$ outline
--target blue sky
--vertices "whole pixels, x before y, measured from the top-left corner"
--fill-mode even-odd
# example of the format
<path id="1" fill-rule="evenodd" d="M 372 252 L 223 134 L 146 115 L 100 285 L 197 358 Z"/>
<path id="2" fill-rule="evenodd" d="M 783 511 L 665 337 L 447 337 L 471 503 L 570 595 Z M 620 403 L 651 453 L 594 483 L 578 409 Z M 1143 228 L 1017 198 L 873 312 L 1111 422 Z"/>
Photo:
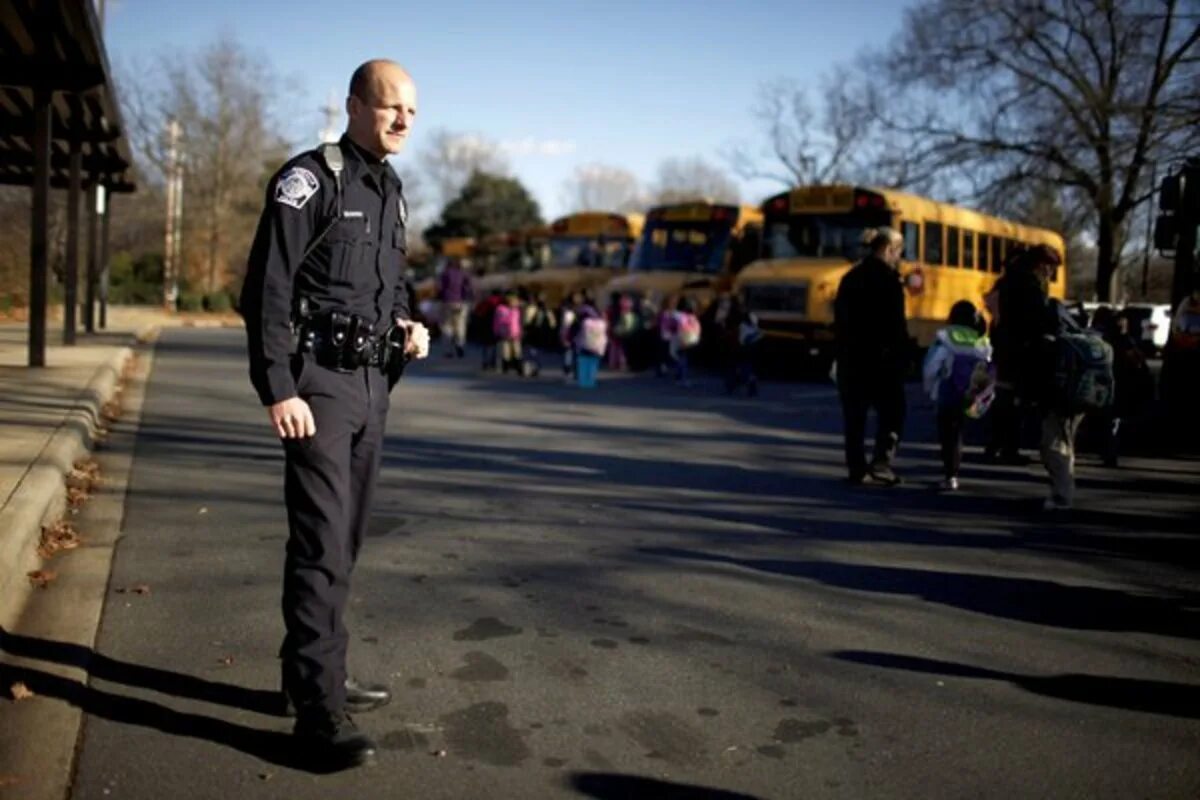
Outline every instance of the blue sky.
<path id="1" fill-rule="evenodd" d="M 882 42 L 901 27 L 902 0 L 818 0 L 717 2 L 662 0 L 587 2 L 462 2 L 454 0 L 336 3 L 295 0 L 108 0 L 107 45 L 113 65 L 151 64 L 156 55 L 175 50 L 197 51 L 227 32 L 300 87 L 295 107 L 289 107 L 284 134 L 299 144 L 314 143 L 324 120 L 319 111 L 333 91 L 341 102 L 350 72 L 367 57 L 390 57 L 406 65 L 418 84 L 420 111 L 410 148 L 420 148 L 422 132 L 438 127 L 522 146 L 509 156 L 514 172 L 534 193 L 548 217 L 562 211 L 561 186 L 578 165 L 601 163 L 630 169 L 644 182 L 652 181 L 663 158 L 699 156 L 725 168 L 719 150 L 732 141 L 761 142 L 761 133 L 750 112 L 760 82 L 784 76 L 813 87 L 834 63 L 849 59 L 873 41 Z M 744 201 L 757 202 L 782 187 L 776 183 L 741 181 Z"/>

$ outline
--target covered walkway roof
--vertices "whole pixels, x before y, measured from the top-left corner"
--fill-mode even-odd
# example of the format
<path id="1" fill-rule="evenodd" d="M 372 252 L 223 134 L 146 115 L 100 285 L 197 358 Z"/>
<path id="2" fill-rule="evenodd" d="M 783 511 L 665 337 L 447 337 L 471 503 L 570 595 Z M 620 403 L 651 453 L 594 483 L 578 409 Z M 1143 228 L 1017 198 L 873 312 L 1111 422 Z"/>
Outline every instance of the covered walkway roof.
<path id="1" fill-rule="evenodd" d="M 99 182 L 110 192 L 133 192 L 132 161 L 96 12 L 90 0 L 0 0 L 0 184 L 32 185 L 34 177 L 34 109 L 38 90 L 49 93 L 51 106 L 50 143 L 50 185 L 56 188 L 69 187 L 70 143 L 74 138 L 83 144 L 82 167 L 86 183 Z"/>
<path id="2" fill-rule="evenodd" d="M 104 327 L 109 218 L 108 193 L 134 192 L 130 147 L 125 135 L 99 20 L 92 0 L 0 0 L 0 184 L 31 186 L 31 210 L 28 365 L 34 367 L 44 366 L 48 288 L 48 214 L 50 189 L 60 188 L 68 190 L 66 259 L 63 284 L 64 344 L 74 344 L 77 327 L 80 219 L 84 188 L 89 189 L 87 208 L 87 259 L 83 311 L 85 330 L 94 331 L 96 299 L 99 293 L 100 327 Z M 101 186 L 105 193 L 102 234 L 98 235 L 98 194 Z"/>

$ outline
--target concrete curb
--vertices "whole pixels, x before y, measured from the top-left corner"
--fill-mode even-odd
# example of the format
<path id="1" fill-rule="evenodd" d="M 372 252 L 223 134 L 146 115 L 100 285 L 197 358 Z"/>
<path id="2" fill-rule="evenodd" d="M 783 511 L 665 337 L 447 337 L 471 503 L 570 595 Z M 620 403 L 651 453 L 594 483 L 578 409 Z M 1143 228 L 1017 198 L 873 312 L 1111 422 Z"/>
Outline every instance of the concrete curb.
<path id="1" fill-rule="evenodd" d="M 66 500 L 65 478 L 79 459 L 91 450 L 104 406 L 114 395 L 124 368 L 133 354 L 133 346 L 124 346 L 97 369 L 41 452 L 34 461 L 0 514 L 0 531 L 6 532 L 0 539 L 0 623 L 9 629 L 13 626 L 31 589 L 27 576 L 29 571 L 39 568 L 41 561 L 37 554 L 42 526 L 52 523 L 63 514 Z M 153 335 L 152 331 L 142 330 L 136 336 L 140 340 Z"/>

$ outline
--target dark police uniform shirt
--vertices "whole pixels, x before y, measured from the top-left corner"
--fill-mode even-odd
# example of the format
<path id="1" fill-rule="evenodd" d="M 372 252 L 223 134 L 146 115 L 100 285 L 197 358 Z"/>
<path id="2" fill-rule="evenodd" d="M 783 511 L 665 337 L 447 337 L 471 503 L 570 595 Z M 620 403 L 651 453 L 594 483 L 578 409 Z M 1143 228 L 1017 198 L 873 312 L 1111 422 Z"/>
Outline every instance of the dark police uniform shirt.
<path id="1" fill-rule="evenodd" d="M 406 265 L 406 207 L 400 181 L 388 163 L 379 161 L 343 136 L 339 144 L 343 157 L 341 216 L 337 211 L 336 178 L 317 149 L 306 152 L 287 162 L 268 184 L 265 205 L 251 250 L 239 307 L 247 327 L 251 380 L 264 406 L 298 395 L 289 362 L 294 345 L 290 322 L 297 299 L 306 298 L 312 315 L 337 310 L 363 316 L 380 334 L 395 319 L 410 319 L 409 299 L 403 276 Z M 305 250 L 332 221 L 334 225 L 302 263 Z"/>

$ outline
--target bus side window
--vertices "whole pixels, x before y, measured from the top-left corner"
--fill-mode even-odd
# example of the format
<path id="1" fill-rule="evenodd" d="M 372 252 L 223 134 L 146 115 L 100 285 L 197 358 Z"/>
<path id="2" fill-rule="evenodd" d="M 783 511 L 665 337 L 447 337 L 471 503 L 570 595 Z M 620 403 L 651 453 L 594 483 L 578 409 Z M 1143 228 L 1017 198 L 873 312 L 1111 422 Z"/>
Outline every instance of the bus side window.
<path id="1" fill-rule="evenodd" d="M 1001 237 L 993 236 L 991 240 L 991 264 L 992 272 L 997 273 L 1002 272 L 1003 262 L 1003 241 Z"/>
<path id="2" fill-rule="evenodd" d="M 943 265 L 943 227 L 941 223 L 925 222 L 925 263 L 932 266 Z"/>
<path id="3" fill-rule="evenodd" d="M 960 266 L 960 229 L 955 226 L 947 226 L 947 233 L 946 264 L 952 267 L 956 267 Z"/>
<path id="4" fill-rule="evenodd" d="M 915 261 L 919 259 L 919 228 L 917 224 L 913 222 L 902 222 L 901 229 L 904 241 L 904 250 L 902 256 L 903 260 L 910 261 Z"/>
<path id="5" fill-rule="evenodd" d="M 978 270 L 988 272 L 989 258 L 989 251 L 990 237 L 986 234 L 980 234 L 978 238 Z"/>
<path id="6" fill-rule="evenodd" d="M 975 249 L 974 232 L 965 230 L 963 232 L 963 254 L 962 264 L 964 268 L 971 269 L 975 269 Z"/>

